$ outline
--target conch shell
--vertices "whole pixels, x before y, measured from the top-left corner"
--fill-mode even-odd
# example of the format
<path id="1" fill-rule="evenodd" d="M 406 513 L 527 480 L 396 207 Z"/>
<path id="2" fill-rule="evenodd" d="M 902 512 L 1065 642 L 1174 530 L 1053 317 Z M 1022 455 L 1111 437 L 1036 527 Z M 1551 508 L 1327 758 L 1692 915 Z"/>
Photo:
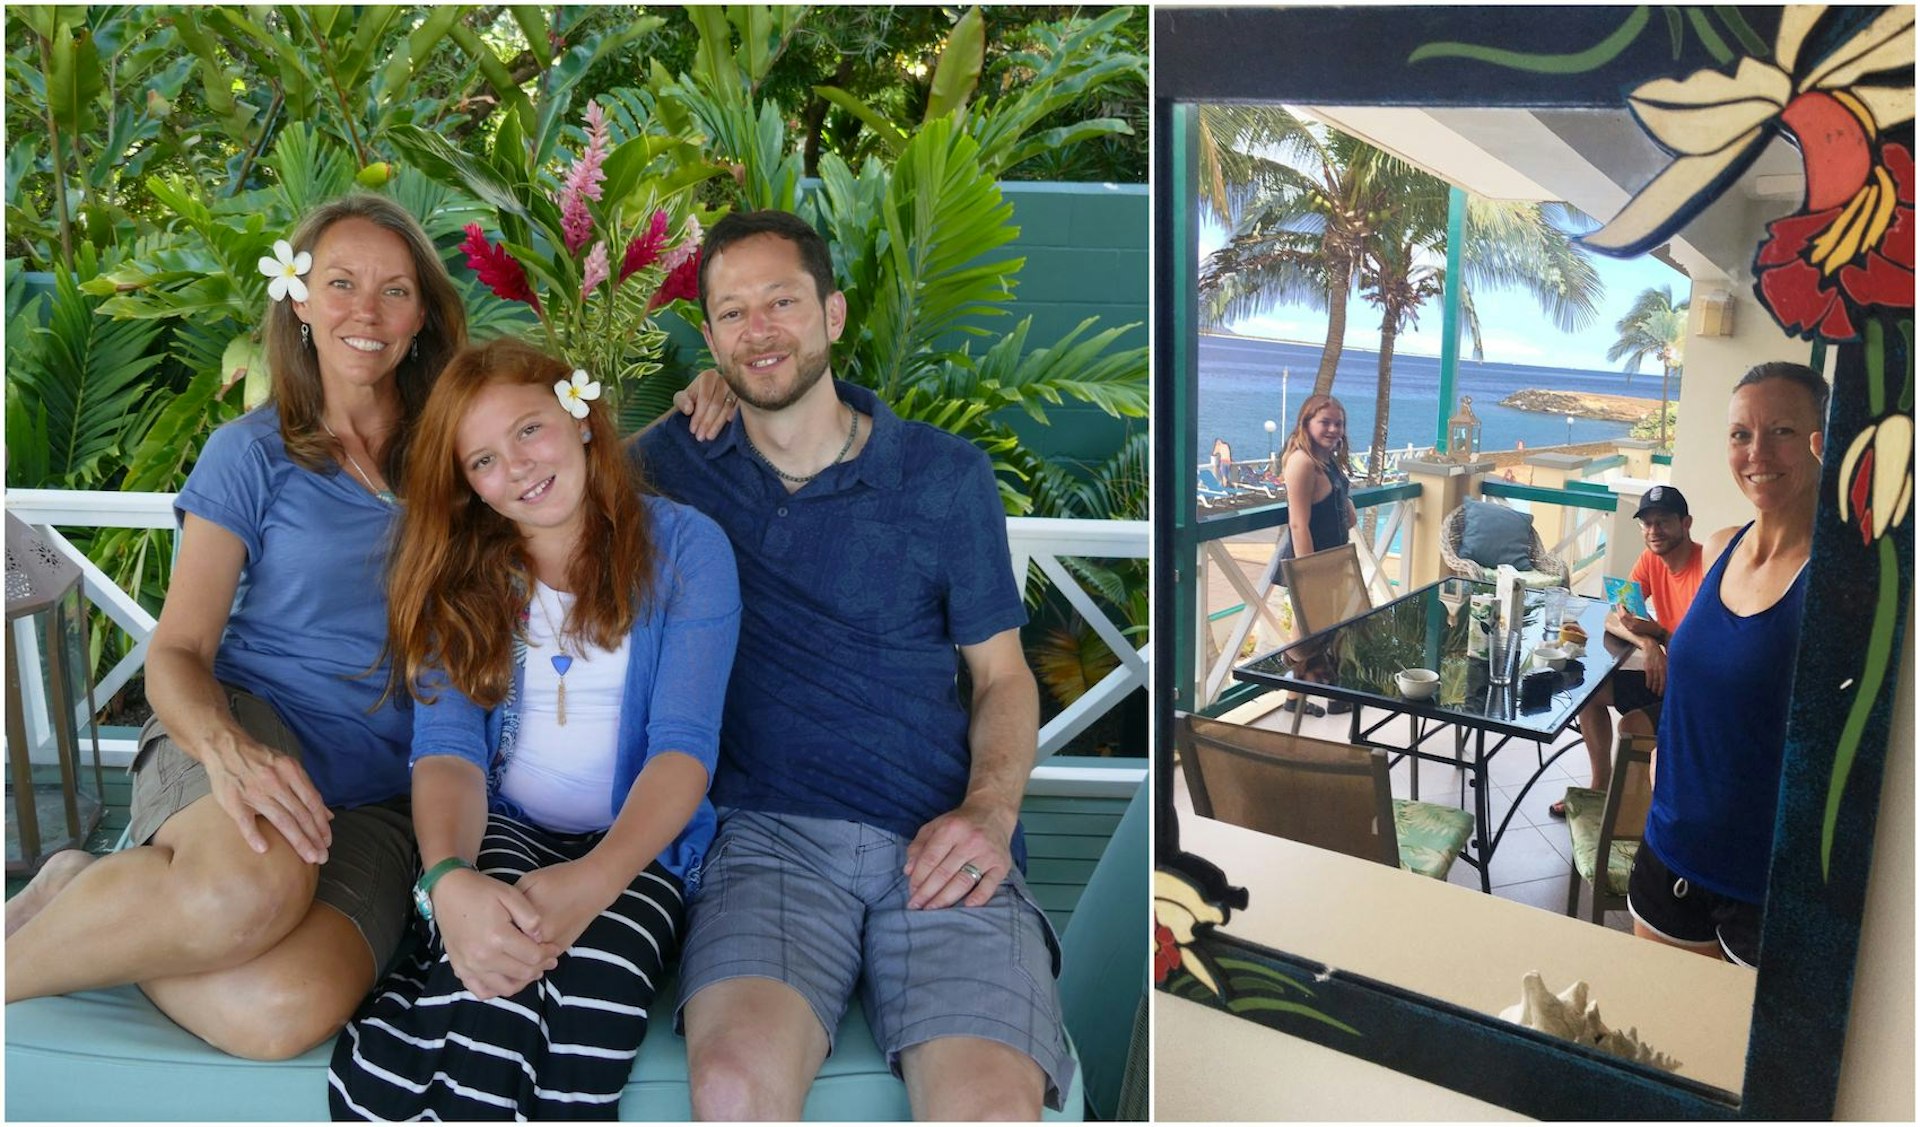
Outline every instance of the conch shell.
<path id="1" fill-rule="evenodd" d="M 1601 1020 L 1597 1002 L 1588 1001 L 1588 983 L 1578 980 L 1557 996 L 1548 990 L 1540 973 L 1534 970 L 1523 978 L 1523 1000 L 1501 1012 L 1501 1018 L 1541 1032 L 1587 1045 L 1637 1063 L 1648 1064 L 1666 1071 L 1676 1071 L 1682 1066 L 1678 1060 L 1641 1042 L 1635 1026 L 1623 1031 L 1608 1028 Z"/>

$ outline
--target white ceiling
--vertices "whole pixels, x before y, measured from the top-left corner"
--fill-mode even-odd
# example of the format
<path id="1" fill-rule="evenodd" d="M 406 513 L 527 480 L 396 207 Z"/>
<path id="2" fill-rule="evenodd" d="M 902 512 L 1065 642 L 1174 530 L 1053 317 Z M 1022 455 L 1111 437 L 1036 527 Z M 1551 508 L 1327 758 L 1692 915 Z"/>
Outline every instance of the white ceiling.
<path id="1" fill-rule="evenodd" d="M 1481 196 L 1498 200 L 1563 201 L 1604 222 L 1671 160 L 1624 111 L 1320 106 L 1289 108 L 1301 116 L 1317 118 Z M 1804 182 L 1798 154 L 1788 143 L 1775 139 L 1737 185 L 1680 232 L 1660 256 L 1697 280 L 1744 284 L 1765 223 L 1793 211 L 1801 196 Z"/>

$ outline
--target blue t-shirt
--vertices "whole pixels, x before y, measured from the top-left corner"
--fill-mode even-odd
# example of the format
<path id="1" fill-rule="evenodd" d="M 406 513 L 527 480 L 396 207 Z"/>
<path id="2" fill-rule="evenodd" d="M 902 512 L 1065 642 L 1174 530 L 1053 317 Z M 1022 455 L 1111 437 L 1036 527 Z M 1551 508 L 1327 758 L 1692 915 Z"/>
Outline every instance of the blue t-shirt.
<path id="1" fill-rule="evenodd" d="M 836 381 L 838 397 L 874 420 L 863 451 L 790 495 L 776 476 L 744 446 L 737 420 L 709 444 L 693 440 L 684 416 L 676 415 L 642 435 L 635 448 L 654 488 L 695 506 L 718 522 L 734 547 L 743 605 L 742 643 L 729 686 L 713 800 L 720 806 L 861 822 L 907 837 L 964 800 L 971 764 L 968 708 L 957 693 L 958 646 L 979 643 L 1026 620 L 1012 572 L 1004 510 L 987 456 L 963 439 L 919 422 L 905 423 L 868 390 Z M 1024 846 L 1016 833 L 1013 855 L 1023 861 Z"/>
<path id="2" fill-rule="evenodd" d="M 386 562 L 395 511 L 342 472 L 314 473 L 298 466 L 287 457 L 276 408 L 267 405 L 215 430 L 174 504 L 178 520 L 190 512 L 235 534 L 247 553 L 230 616 L 213 664 L 216 679 L 265 699 L 301 742 L 304 768 L 329 806 L 357 806 L 408 793 L 407 760 L 412 712 L 402 693 L 376 708 L 386 683 L 386 664 L 372 670 L 386 639 Z"/>
<path id="3" fill-rule="evenodd" d="M 657 553 L 654 598 L 633 623 L 618 725 L 614 785 L 609 795 L 608 822 L 616 818 L 645 764 L 657 754 L 673 750 L 696 758 L 714 776 L 718 751 L 722 701 L 740 627 L 740 598 L 731 551 L 714 522 L 693 509 L 650 495 L 644 499 L 652 521 L 651 534 Z M 524 691 L 524 647 L 516 646 L 516 667 L 510 696 L 491 711 L 482 709 L 434 673 L 427 682 L 437 699 L 415 709 L 412 760 L 447 754 L 472 762 L 488 773 L 491 808 L 525 819 L 526 815 L 499 794 L 499 781 L 512 751 L 518 724 L 518 701 Z M 686 826 L 658 858 L 664 867 L 684 881 L 690 894 L 698 888 L 700 868 L 715 831 L 714 808 L 704 797 Z"/>
<path id="4" fill-rule="evenodd" d="M 1808 578 L 1804 568 L 1774 606 L 1744 618 L 1727 609 L 1720 595 L 1725 567 L 1751 524 L 1742 529 L 1708 571 L 1668 647 L 1667 693 L 1659 722 L 1656 785 L 1644 839 L 1671 871 L 1712 892 L 1755 904 L 1764 903 L 1773 841 L 1794 669 Z"/>

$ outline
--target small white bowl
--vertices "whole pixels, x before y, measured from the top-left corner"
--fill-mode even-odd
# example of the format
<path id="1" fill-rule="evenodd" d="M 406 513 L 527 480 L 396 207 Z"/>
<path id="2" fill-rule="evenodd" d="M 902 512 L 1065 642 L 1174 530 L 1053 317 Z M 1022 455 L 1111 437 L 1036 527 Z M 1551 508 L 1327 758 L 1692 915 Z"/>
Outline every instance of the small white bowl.
<path id="1" fill-rule="evenodd" d="M 1440 686 L 1439 674 L 1433 670 L 1422 668 L 1412 668 L 1403 670 L 1396 674 L 1395 679 L 1402 696 L 1409 700 L 1426 700 L 1432 698 L 1437 692 Z"/>
<path id="2" fill-rule="evenodd" d="M 1532 651 L 1536 661 L 1555 671 L 1563 670 L 1568 660 L 1573 656 L 1570 651 L 1570 647 L 1562 644 L 1541 644 Z"/>

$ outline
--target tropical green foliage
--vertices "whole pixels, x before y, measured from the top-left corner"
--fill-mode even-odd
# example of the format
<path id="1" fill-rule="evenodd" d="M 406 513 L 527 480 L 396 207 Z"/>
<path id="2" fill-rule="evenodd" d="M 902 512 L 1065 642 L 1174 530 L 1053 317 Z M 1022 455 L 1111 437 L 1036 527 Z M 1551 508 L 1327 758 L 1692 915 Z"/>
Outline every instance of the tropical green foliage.
<path id="1" fill-rule="evenodd" d="M 605 110 L 612 142 L 595 230 L 612 255 L 664 204 L 707 221 L 729 207 L 799 209 L 828 234 L 855 316 L 836 362 L 839 373 L 880 391 L 905 416 L 949 427 L 985 448 L 1000 468 L 1009 512 L 1044 511 L 1102 471 L 1053 463 L 1024 448 L 1000 418 L 1017 409 L 1038 420 L 1068 401 L 1135 418 L 1146 413 L 1145 349 L 1117 347 L 1130 326 L 1082 325 L 1055 342 L 1030 342 L 1030 322 L 1009 316 L 1022 261 L 1006 252 L 1017 231 L 995 178 L 1027 167 L 1128 165 L 1144 179 L 1145 10 L 888 9 L 397 6 L 385 7 L 13 7 L 6 11 L 6 184 L 9 485 L 177 490 L 208 432 L 264 396 L 268 378 L 258 334 L 267 298 L 254 262 L 317 203 L 357 186 L 386 193 L 420 217 L 466 291 L 473 336 L 545 331 L 529 305 L 492 298 L 461 260 L 462 228 L 477 222 L 551 292 L 580 293 L 582 256 L 565 254 L 554 186 L 586 139 L 580 123 L 589 100 Z M 94 557 L 157 609 L 168 554 L 147 534 L 108 533 Z M 621 414 L 631 424 L 657 409 L 702 357 L 666 342 L 658 355 L 674 379 L 639 379 Z M 617 312 L 584 296 L 572 334 L 584 337 Z M 1143 585 L 1101 578 L 1119 606 Z M 33 270 L 53 275 L 34 297 L 21 278 Z M 802 198 L 802 174 L 817 166 L 822 184 Z"/>
<path id="2" fill-rule="evenodd" d="M 1066 23 L 1052 41 L 1066 56 L 1035 67 L 1028 83 L 1007 99 L 968 89 L 971 61 L 938 64 L 944 113 L 898 129 L 893 159 L 868 156 L 857 167 L 830 153 L 820 159 L 821 189 L 796 203 L 834 248 L 836 280 L 848 298 L 847 328 L 836 351 L 835 374 L 873 389 L 904 418 L 925 421 L 969 438 L 995 458 L 1009 513 L 1030 512 L 1035 457 L 1022 451 L 1012 430 L 994 416 L 1001 407 L 1017 407 L 1044 421 L 1044 404 L 1078 399 L 1115 415 L 1141 417 L 1146 411 L 1145 349 L 1110 350 L 1125 325 L 1083 338 L 1085 323 L 1049 348 L 1027 349 L 1028 322 L 1001 330 L 1023 259 L 992 257 L 1019 234 L 991 169 L 1018 159 L 1046 114 L 1124 71 L 1103 59 L 1102 37 L 1130 13 L 1118 9 L 1097 20 Z M 702 121 L 728 123 L 728 133 L 711 139 L 711 158 L 736 164 L 734 206 L 789 206 L 788 190 L 799 172 L 782 123 L 751 92 L 778 57 L 758 48 L 776 35 L 732 9 L 727 23 L 708 17 L 702 35 L 726 35 L 724 41 L 705 43 L 693 73 L 652 83 L 656 105 L 676 100 Z M 977 49 L 970 12 L 957 23 L 950 49 L 969 61 Z M 1000 339 L 976 358 L 966 338 L 995 335 Z"/>

